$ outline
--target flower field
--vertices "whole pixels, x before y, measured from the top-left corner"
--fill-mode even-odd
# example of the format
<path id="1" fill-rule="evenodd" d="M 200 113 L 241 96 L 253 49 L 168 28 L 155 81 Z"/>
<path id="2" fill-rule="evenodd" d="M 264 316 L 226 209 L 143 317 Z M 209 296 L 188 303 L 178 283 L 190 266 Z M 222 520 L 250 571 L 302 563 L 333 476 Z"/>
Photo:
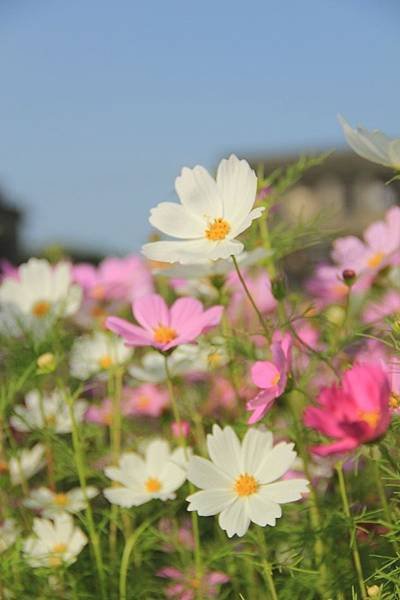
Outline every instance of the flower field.
<path id="1" fill-rule="evenodd" d="M 390 206 L 381 220 L 372 223 L 359 235 L 331 231 L 322 213 L 315 222 L 283 223 L 279 210 L 286 191 L 310 168 L 316 169 L 323 158 L 303 159 L 286 171 L 257 175 L 247 162 L 233 155 L 221 161 L 214 175 L 201 166 L 184 167 L 174 183 L 178 202 L 162 202 L 151 210 L 149 222 L 161 235 L 143 246 L 141 254 L 106 258 L 98 265 L 32 258 L 17 267 L 3 261 L 0 284 L 0 554 L 0 599 L 201 600 L 209 598 L 247 600 L 355 600 L 400 598 L 400 449 L 400 207 Z M 342 118 L 345 137 L 357 155 L 392 168 L 394 178 L 400 167 L 400 141 L 360 128 L 354 129 Z M 300 285 L 285 275 L 285 259 L 306 248 L 310 257 L 319 244 L 329 245 L 329 258 L 314 265 Z"/>

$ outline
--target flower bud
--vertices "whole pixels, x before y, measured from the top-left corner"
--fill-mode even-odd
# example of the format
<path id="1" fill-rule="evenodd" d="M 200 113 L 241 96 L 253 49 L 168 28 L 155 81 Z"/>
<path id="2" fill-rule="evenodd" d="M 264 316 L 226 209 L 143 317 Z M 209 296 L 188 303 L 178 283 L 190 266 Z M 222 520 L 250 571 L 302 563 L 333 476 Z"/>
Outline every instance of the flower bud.
<path id="1" fill-rule="evenodd" d="M 375 585 L 367 587 L 367 594 L 369 598 L 373 598 L 377 599 L 380 597 L 381 589 L 378 585 Z"/>
<path id="2" fill-rule="evenodd" d="M 345 284 L 349 287 L 351 287 L 354 283 L 356 279 L 356 274 L 354 270 L 352 269 L 344 269 L 342 273 L 342 277 Z"/>
<path id="3" fill-rule="evenodd" d="M 38 357 L 37 361 L 36 361 L 38 369 L 38 373 L 42 374 L 46 373 L 50 373 L 54 371 L 56 367 L 56 360 L 54 354 L 50 352 L 46 352 Z"/>
<path id="4" fill-rule="evenodd" d="M 190 426 L 188 422 L 186 421 L 180 421 L 180 423 L 179 423 L 175 421 L 171 424 L 171 428 L 172 434 L 175 438 L 179 438 L 182 437 L 187 438 L 189 434 L 190 430 Z"/>
<path id="5" fill-rule="evenodd" d="M 282 300 L 285 298 L 286 294 L 286 287 L 284 278 L 282 276 L 278 276 L 272 280 L 271 283 L 271 289 L 273 297 L 278 301 Z"/>

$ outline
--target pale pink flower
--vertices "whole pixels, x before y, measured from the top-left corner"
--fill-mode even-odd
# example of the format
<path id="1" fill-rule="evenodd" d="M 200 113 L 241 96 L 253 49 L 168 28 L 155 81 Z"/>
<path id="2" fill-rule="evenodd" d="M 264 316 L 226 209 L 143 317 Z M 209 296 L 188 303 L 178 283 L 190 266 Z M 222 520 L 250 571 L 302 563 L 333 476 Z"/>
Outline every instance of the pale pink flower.
<path id="1" fill-rule="evenodd" d="M 317 266 L 313 275 L 306 283 L 306 289 L 313 297 L 318 298 L 323 306 L 332 303 L 343 303 L 349 291 L 348 287 L 343 280 L 342 274 L 345 267 L 326 264 L 321 264 Z M 369 276 L 364 275 L 357 278 L 351 289 L 352 294 L 362 292 L 370 286 L 371 280 Z"/>
<path id="2" fill-rule="evenodd" d="M 176 523 L 170 518 L 164 517 L 159 520 L 158 527 L 161 533 L 167 538 L 168 542 L 164 543 L 162 547 L 162 550 L 169 553 L 177 550 L 185 549 L 191 551 L 194 549 L 195 545 L 193 533 L 190 519 L 188 518 L 183 519 L 181 524 Z"/>
<path id="3" fill-rule="evenodd" d="M 110 330 L 124 338 L 126 345 L 131 346 L 152 346 L 164 352 L 179 345 L 193 342 L 204 332 L 218 325 L 222 316 L 223 306 L 215 306 L 207 310 L 203 309 L 202 303 L 196 299 L 187 297 L 177 299 L 169 309 L 163 298 L 157 294 L 152 294 L 135 300 L 132 305 L 133 314 L 140 326 L 134 325 L 127 321 L 118 317 L 108 317 L 105 324 Z"/>
<path id="4" fill-rule="evenodd" d="M 124 409 L 124 414 L 129 415 L 141 415 L 155 417 L 160 416 L 169 403 L 169 399 L 168 392 L 158 386 L 151 383 L 145 384 L 135 388 L 125 388 L 123 405 Z"/>
<path id="5" fill-rule="evenodd" d="M 218 414 L 234 411 L 237 406 L 237 394 L 230 380 L 221 376 L 214 376 L 212 380 L 211 388 L 209 392 L 207 400 L 202 411 L 206 414 L 213 415 L 214 417 Z"/>
<path id="6" fill-rule="evenodd" d="M 358 274 L 365 272 L 375 273 L 381 269 L 397 262 L 400 251 L 400 207 L 394 206 L 388 210 L 383 221 L 379 221 L 371 224 L 365 231 L 363 235 L 363 241 L 354 236 L 348 236 L 335 241 L 332 256 L 333 260 L 342 268 L 349 268 L 354 270 Z"/>
<path id="7" fill-rule="evenodd" d="M 190 430 L 190 425 L 188 421 L 183 420 L 178 423 L 177 421 L 172 422 L 171 427 L 171 431 L 174 438 L 178 438 L 182 437 L 186 438 L 189 436 Z"/>
<path id="8" fill-rule="evenodd" d="M 400 293 L 394 290 L 388 290 L 379 300 L 368 305 L 363 314 L 363 320 L 365 323 L 378 324 L 383 322 L 385 318 L 397 313 L 400 313 Z"/>
<path id="9" fill-rule="evenodd" d="M 107 398 L 97 405 L 91 405 L 86 412 L 85 417 L 86 421 L 108 426 L 112 424 L 112 403 L 111 399 Z"/>
<path id="10" fill-rule="evenodd" d="M 276 332 L 273 337 L 271 348 L 272 357 L 272 361 L 258 361 L 251 367 L 251 375 L 253 383 L 262 390 L 252 399 L 247 402 L 247 409 L 254 412 L 248 420 L 248 424 L 253 424 L 260 420 L 266 413 L 270 409 L 276 398 L 283 394 L 285 389 L 290 368 L 292 343 L 291 337 L 288 333 L 283 335 L 279 332 Z"/>
<path id="11" fill-rule="evenodd" d="M 185 572 L 173 567 L 164 567 L 157 572 L 158 576 L 173 580 L 175 582 L 165 588 L 165 594 L 167 598 L 173 598 L 177 600 L 194 600 L 198 595 L 200 589 L 201 597 L 205 600 L 211 598 L 216 598 L 219 592 L 219 587 L 230 579 L 226 574 L 217 571 L 211 572 L 204 572 L 200 579 L 196 578 L 195 573 L 193 569 L 189 569 Z"/>
<path id="12" fill-rule="evenodd" d="M 131 255 L 123 258 L 113 257 L 109 257 L 105 259 L 96 267 L 87 263 L 78 264 L 73 267 L 73 275 L 74 279 L 83 288 L 87 298 L 99 301 L 109 300 L 118 300 L 126 302 L 130 302 L 136 298 L 153 293 L 154 288 L 152 277 L 150 272 L 146 265 L 145 261 L 139 256 Z"/>
<path id="13" fill-rule="evenodd" d="M 341 384 L 323 388 L 319 394 L 317 407 L 307 407 L 304 416 L 304 421 L 306 425 L 335 440 L 327 444 L 315 446 L 312 450 L 315 454 L 322 456 L 350 451 L 362 444 L 378 438 L 386 432 L 390 422 L 390 412 L 389 408 L 390 388 L 386 373 L 378 363 L 357 364 L 345 372 Z"/>
<path id="14" fill-rule="evenodd" d="M 264 271 L 255 275 L 251 275 L 245 272 L 241 273 L 251 294 L 257 306 L 262 313 L 268 313 L 274 310 L 277 306 L 277 302 L 272 293 L 270 280 L 267 273 Z M 227 289 L 231 291 L 231 298 L 228 309 L 228 313 L 231 319 L 236 319 L 242 316 L 248 321 L 254 319 L 253 310 L 244 291 L 236 272 L 231 272 L 227 279 L 226 285 Z"/>

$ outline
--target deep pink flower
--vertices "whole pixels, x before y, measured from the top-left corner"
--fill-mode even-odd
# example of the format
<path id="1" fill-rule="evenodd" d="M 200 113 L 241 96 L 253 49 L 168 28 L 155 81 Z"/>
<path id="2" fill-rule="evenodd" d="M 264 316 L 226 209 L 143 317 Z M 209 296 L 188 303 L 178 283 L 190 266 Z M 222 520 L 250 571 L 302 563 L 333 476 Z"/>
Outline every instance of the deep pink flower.
<path id="1" fill-rule="evenodd" d="M 194 600 L 198 594 L 200 589 L 201 594 L 201 598 L 207 599 L 217 597 L 219 590 L 219 586 L 229 581 L 230 578 L 225 574 L 219 571 L 204 573 L 201 579 L 197 579 L 192 568 L 185 572 L 173 567 L 164 567 L 157 572 L 158 576 L 170 579 L 176 582 L 168 586 L 165 590 L 166 598 L 174 598 L 178 600 Z"/>
<path id="2" fill-rule="evenodd" d="M 400 413 L 400 359 L 397 357 L 393 357 L 390 361 L 382 362 L 383 367 L 388 376 L 390 388 L 390 392 L 389 406 L 392 413 L 399 415 Z"/>
<path id="3" fill-rule="evenodd" d="M 18 280 L 19 278 L 19 273 L 18 268 L 13 265 L 8 260 L 4 259 L 0 259 L 0 282 L 8 278 L 10 278 Z"/>
<path id="4" fill-rule="evenodd" d="M 136 388 L 125 388 L 123 404 L 124 414 L 129 415 L 144 415 L 153 417 L 157 417 L 161 415 L 163 411 L 169 403 L 169 399 L 168 392 L 158 386 L 151 383 L 146 383 Z"/>
<path id="5" fill-rule="evenodd" d="M 171 427 L 172 436 L 179 439 L 182 435 L 185 438 L 187 438 L 190 432 L 190 425 L 188 421 L 184 420 L 179 422 L 176 421 L 172 422 Z"/>
<path id="6" fill-rule="evenodd" d="M 276 332 L 273 337 L 271 348 L 272 357 L 272 361 L 258 361 L 251 367 L 251 375 L 253 383 L 258 387 L 262 389 L 254 398 L 248 401 L 246 407 L 253 412 L 248 421 L 249 424 L 253 424 L 260 420 L 266 413 L 270 409 L 276 398 L 280 396 L 284 391 L 286 386 L 288 373 L 290 368 L 292 343 L 291 336 L 288 334 L 281 335 L 280 332 Z"/>
<path id="7" fill-rule="evenodd" d="M 135 300 L 132 305 L 133 314 L 140 326 L 134 325 L 127 321 L 118 317 L 108 317 L 106 321 L 107 328 L 124 338 L 126 345 L 131 346 L 153 346 L 162 351 L 166 351 L 179 345 L 195 341 L 200 334 L 217 325 L 222 317 L 223 307 L 217 305 L 205 311 L 201 302 L 193 298 L 181 298 L 175 301 L 169 309 L 163 298 L 157 294 L 152 294 Z"/>
<path id="8" fill-rule="evenodd" d="M 355 365 L 344 374 L 341 384 L 323 388 L 318 397 L 318 407 L 307 407 L 304 416 L 304 423 L 336 441 L 311 448 L 314 453 L 322 456 L 349 451 L 366 442 L 371 441 L 379 437 L 387 430 L 390 420 L 389 400 L 390 396 L 390 387 L 386 373 L 378 363 L 367 363 Z"/>
<path id="9" fill-rule="evenodd" d="M 78 264 L 73 267 L 73 275 L 74 279 L 83 289 L 87 298 L 100 301 L 120 300 L 126 302 L 130 302 L 139 297 L 153 293 L 154 288 L 152 276 L 143 259 L 138 256 L 132 255 L 123 258 L 109 257 L 105 259 L 96 267 L 87 263 Z"/>

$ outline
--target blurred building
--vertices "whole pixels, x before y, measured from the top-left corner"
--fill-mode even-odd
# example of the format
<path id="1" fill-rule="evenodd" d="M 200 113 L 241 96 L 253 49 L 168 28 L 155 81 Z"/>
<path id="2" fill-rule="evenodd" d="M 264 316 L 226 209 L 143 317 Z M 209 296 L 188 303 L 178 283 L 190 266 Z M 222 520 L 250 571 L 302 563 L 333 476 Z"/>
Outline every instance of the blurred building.
<path id="1" fill-rule="evenodd" d="M 19 237 L 19 228 L 22 220 L 20 211 L 10 204 L 3 191 L 0 188 L 0 259 L 6 259 L 13 263 L 17 262 L 20 256 Z"/>

